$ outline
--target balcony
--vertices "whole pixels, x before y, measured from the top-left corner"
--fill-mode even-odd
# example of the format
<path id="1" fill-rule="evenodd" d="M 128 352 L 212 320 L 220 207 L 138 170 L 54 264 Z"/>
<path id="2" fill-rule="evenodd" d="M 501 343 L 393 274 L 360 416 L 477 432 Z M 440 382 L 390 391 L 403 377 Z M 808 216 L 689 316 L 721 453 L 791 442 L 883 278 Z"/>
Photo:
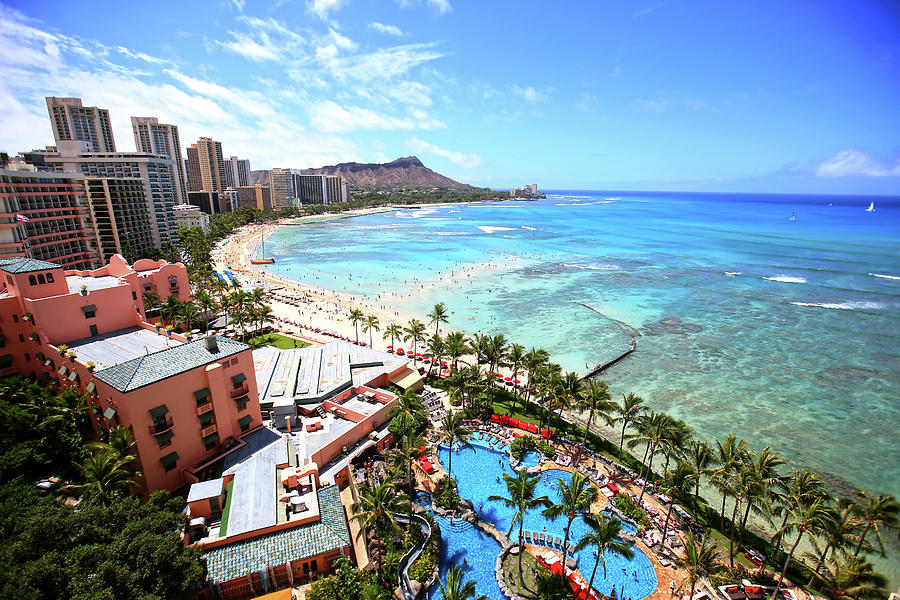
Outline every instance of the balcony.
<path id="1" fill-rule="evenodd" d="M 213 423 L 201 429 L 201 439 L 218 432 L 217 431 L 217 424 Z"/>
<path id="2" fill-rule="evenodd" d="M 196 410 L 196 414 L 199 416 L 213 410 L 213 404 L 210 399 L 202 404 L 197 405 Z"/>
<path id="3" fill-rule="evenodd" d="M 245 382 L 238 387 L 235 387 L 231 392 L 231 399 L 237 398 L 243 395 L 247 395 L 249 392 L 249 385 Z"/>
<path id="4" fill-rule="evenodd" d="M 173 425 L 174 425 L 172 417 L 168 416 L 155 422 L 148 427 L 150 435 L 158 435 L 166 432 L 172 429 Z"/>

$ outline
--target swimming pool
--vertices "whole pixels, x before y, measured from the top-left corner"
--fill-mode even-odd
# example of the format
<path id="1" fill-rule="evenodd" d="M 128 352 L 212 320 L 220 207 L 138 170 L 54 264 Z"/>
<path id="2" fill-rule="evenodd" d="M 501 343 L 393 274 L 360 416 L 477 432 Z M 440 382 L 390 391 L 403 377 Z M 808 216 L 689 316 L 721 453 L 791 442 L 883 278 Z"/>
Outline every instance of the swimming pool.
<path id="1" fill-rule="evenodd" d="M 504 454 L 477 446 L 476 450 L 462 449 L 454 452 L 453 465 L 460 496 L 472 501 L 482 520 L 492 523 L 500 530 L 507 532 L 516 510 L 507 508 L 502 503 L 486 500 L 491 495 L 504 496 L 508 494 L 502 474 L 515 474 Z M 593 585 L 596 590 L 609 597 L 614 585 L 618 597 L 640 600 L 652 593 L 657 584 L 656 573 L 651 560 L 636 546 L 634 559 L 628 560 L 614 554 L 606 554 L 607 578 L 603 578 L 602 564 L 599 568 Z M 525 518 L 523 529 L 547 533 L 562 538 L 565 532 L 566 519 L 561 518 L 554 522 L 547 519 L 537 510 L 529 512 Z M 571 472 L 556 469 L 543 472 L 536 490 L 536 496 L 546 495 L 553 502 L 557 501 L 558 479 L 571 482 Z M 577 554 L 578 570 L 588 581 L 595 563 L 595 557 L 591 550 L 587 549 Z M 589 527 L 580 519 L 575 519 L 570 532 L 570 546 L 574 546 Z M 491 537 L 494 547 L 489 558 L 491 579 L 499 547 Z M 438 457 L 443 465 L 447 465 L 448 453 L 447 447 L 439 447 Z M 509 536 L 512 541 L 518 540 L 518 526 Z M 450 541 L 452 534 L 445 536 L 445 543 L 456 543 Z M 503 599 L 502 595 L 495 597 L 488 595 L 491 600 Z M 634 527 L 627 523 L 623 526 L 633 531 Z M 441 563 L 442 572 L 447 567 Z"/>

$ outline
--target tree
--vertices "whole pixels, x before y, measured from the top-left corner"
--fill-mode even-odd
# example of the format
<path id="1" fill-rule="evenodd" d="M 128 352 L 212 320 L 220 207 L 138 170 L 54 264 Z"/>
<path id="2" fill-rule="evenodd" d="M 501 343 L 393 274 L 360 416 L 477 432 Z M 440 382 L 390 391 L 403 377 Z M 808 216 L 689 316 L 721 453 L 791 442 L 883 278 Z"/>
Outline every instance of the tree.
<path id="1" fill-rule="evenodd" d="M 570 371 L 565 373 L 560 383 L 559 393 L 557 397 L 557 401 L 559 410 L 557 417 L 557 421 L 561 421 L 563 409 L 567 409 L 571 407 L 579 401 L 584 390 L 584 384 L 579 376 L 576 372 Z"/>
<path id="2" fill-rule="evenodd" d="M 194 302 L 201 314 L 204 321 L 205 329 L 208 330 L 210 321 L 215 317 L 215 314 L 219 307 L 218 303 L 215 300 L 209 293 L 204 290 L 199 290 L 194 297 Z"/>
<path id="3" fill-rule="evenodd" d="M 858 556 L 863 547 L 866 538 L 870 530 L 874 529 L 881 555 L 884 556 L 884 551 L 881 530 L 881 526 L 896 531 L 898 527 L 898 514 L 900 514 L 900 503 L 891 495 L 871 495 L 862 489 L 858 490 L 859 501 L 857 503 L 857 514 L 866 523 L 854 553 L 854 557 Z"/>
<path id="4" fill-rule="evenodd" d="M 747 452 L 745 439 L 738 441 L 733 434 L 728 434 L 723 442 L 716 439 L 718 467 L 713 471 L 711 482 L 720 492 L 722 496 L 719 524 L 720 531 L 725 531 L 724 516 L 727 497 L 734 492 L 732 478 L 736 465 L 740 464 Z"/>
<path id="5" fill-rule="evenodd" d="M 855 544 L 858 539 L 862 524 L 856 513 L 856 506 L 849 499 L 837 498 L 829 508 L 832 513 L 832 519 L 828 520 L 821 534 L 825 542 L 823 547 L 814 536 L 813 540 L 816 552 L 809 554 L 817 562 L 807 586 L 811 587 L 829 556 L 830 551 L 834 557 L 838 550 L 843 551 Z"/>
<path id="6" fill-rule="evenodd" d="M 452 565 L 447 573 L 445 582 L 439 582 L 443 600 L 487 600 L 486 595 L 475 596 L 476 592 L 476 584 L 474 580 L 465 580 L 464 572 L 456 565 Z"/>
<path id="7" fill-rule="evenodd" d="M 369 346 L 373 348 L 373 331 L 380 331 L 379 320 L 377 316 L 373 315 L 366 315 L 363 325 L 363 331 L 369 333 L 370 340 L 369 341 Z"/>
<path id="8" fill-rule="evenodd" d="M 526 511 L 541 507 L 548 508 L 551 504 L 547 496 L 535 497 L 536 487 L 540 480 L 540 474 L 529 475 L 524 468 L 517 471 L 515 477 L 504 473 L 503 478 L 507 487 L 508 497 L 493 495 L 489 496 L 489 500 L 502 502 L 506 507 L 517 509 L 507 534 L 508 537 L 518 522 L 518 541 L 519 545 L 518 564 L 520 583 L 523 583 L 522 556 L 524 549 L 523 527 Z"/>
<path id="9" fill-rule="evenodd" d="M 130 488 L 138 485 L 132 478 L 134 469 L 131 463 L 136 459 L 131 454 L 122 459 L 111 449 L 102 448 L 93 450 L 78 467 L 84 482 L 83 484 L 71 484 L 66 487 L 71 491 L 86 496 L 92 501 L 97 500 L 103 507 L 108 507 L 114 500 L 127 494 Z"/>
<path id="10" fill-rule="evenodd" d="M 686 460 L 692 471 L 691 478 L 694 483 L 694 496 L 695 506 L 699 501 L 699 488 L 701 480 L 704 476 L 709 476 L 712 472 L 711 467 L 716 464 L 716 456 L 709 444 L 704 441 L 692 440 L 689 445 Z"/>
<path id="11" fill-rule="evenodd" d="M 670 500 L 663 527 L 662 536 L 662 544 L 665 546 L 672 509 L 676 498 L 683 497 L 688 494 L 688 490 L 692 473 L 690 466 L 683 462 L 679 462 L 676 468 L 666 474 L 660 488 L 663 493 L 670 497 Z"/>
<path id="12" fill-rule="evenodd" d="M 768 520 L 769 512 L 769 500 L 772 490 L 780 480 L 780 476 L 777 470 L 785 461 L 781 459 L 779 453 L 773 451 L 767 445 L 752 461 L 748 461 L 744 468 L 746 476 L 742 478 L 746 485 L 741 492 L 745 503 L 743 516 L 740 521 L 739 536 L 737 543 L 737 550 L 741 548 L 749 515 L 752 511 Z"/>
<path id="13" fill-rule="evenodd" d="M 434 305 L 433 310 L 426 315 L 429 320 L 429 324 L 433 324 L 435 327 L 435 336 L 439 335 L 439 328 L 442 323 L 447 323 L 449 320 L 448 314 L 444 303 L 439 303 Z"/>
<path id="14" fill-rule="evenodd" d="M 418 459 L 422 456 L 423 452 L 421 449 L 425 442 L 416 432 L 409 432 L 398 440 L 398 444 L 394 448 L 390 450 L 389 455 L 391 461 L 395 467 L 402 469 L 407 482 L 407 495 L 411 501 L 414 497 L 415 479 L 414 470 L 418 465 Z M 411 518 L 412 512 L 412 502 L 409 502 L 409 515 Z"/>
<path id="15" fill-rule="evenodd" d="M 784 515 L 781 525 L 783 527 L 788 517 L 788 509 L 799 504 L 808 504 L 818 498 L 825 498 L 826 494 L 823 481 L 819 475 L 807 470 L 798 470 L 794 469 L 791 477 L 776 480 L 774 485 L 770 492 L 773 507 L 772 512 L 774 516 Z M 773 547 L 780 545 L 780 540 L 776 535 L 772 540 Z"/>
<path id="16" fill-rule="evenodd" d="M 828 521 L 833 518 L 823 500 L 818 499 L 808 505 L 800 504 L 788 510 L 788 517 L 777 533 L 780 538 L 787 534 L 796 532 L 796 539 L 789 552 L 775 588 L 769 600 L 775 600 L 780 590 L 791 560 L 804 535 L 808 533 L 814 535 L 824 530 Z"/>
<path id="17" fill-rule="evenodd" d="M 361 526 L 357 535 L 362 536 L 367 528 L 372 529 L 379 538 L 400 531 L 400 527 L 394 515 L 396 513 L 406 513 L 408 508 L 406 500 L 402 494 L 398 494 L 395 486 L 388 481 L 375 485 L 371 482 L 358 487 L 359 500 L 352 505 L 351 510 L 354 514 L 351 519 L 357 521 Z"/>
<path id="18" fill-rule="evenodd" d="M 432 364 L 429 367 L 429 374 L 431 373 L 432 367 L 437 366 L 440 370 L 440 362 L 445 355 L 445 344 L 439 335 L 436 335 L 429 338 L 426 345 L 426 351 L 432 360 Z"/>
<path id="19" fill-rule="evenodd" d="M 884 598 L 886 594 L 885 589 L 887 581 L 883 576 L 875 572 L 871 564 L 860 557 L 851 557 L 844 561 L 839 559 L 835 560 L 829 564 L 825 573 L 819 577 L 822 581 L 822 592 L 832 600 L 872 600 Z"/>
<path id="20" fill-rule="evenodd" d="M 517 382 L 520 371 L 524 364 L 526 353 L 525 347 L 520 344 L 514 343 L 510 345 L 507 355 L 507 359 L 512 369 L 512 379 Z M 513 396 L 513 406 L 515 407 L 517 396 Z M 515 384 L 517 392 L 518 384 Z"/>
<path id="21" fill-rule="evenodd" d="M 363 321 L 365 317 L 363 313 L 358 309 L 350 309 L 349 317 L 350 321 L 354 325 L 355 329 L 355 340 L 357 344 L 359 342 L 358 337 L 359 329 L 358 327 L 359 323 Z"/>
<path id="22" fill-rule="evenodd" d="M 177 296 L 173 294 L 166 297 L 161 306 L 160 311 L 163 322 L 167 322 L 174 325 L 174 321 L 180 310 L 182 302 Z"/>
<path id="23" fill-rule="evenodd" d="M 421 434 L 427 424 L 427 417 L 422 400 L 416 393 L 407 389 L 403 394 L 398 397 L 396 403 L 390 410 L 387 416 L 392 419 L 388 427 L 397 439 L 411 432 Z"/>
<path id="24" fill-rule="evenodd" d="M 611 400 L 608 384 L 602 380 L 591 379 L 588 383 L 586 391 L 583 396 L 579 400 L 576 407 L 581 410 L 588 410 L 589 413 L 584 435 L 582 439 L 582 445 L 586 444 L 595 415 L 599 415 L 608 425 L 612 423 L 610 412 L 614 405 Z"/>
<path id="25" fill-rule="evenodd" d="M 154 312 L 159 309 L 160 303 L 160 298 L 158 294 L 151 292 L 144 292 L 142 295 L 142 299 L 144 307 L 145 314 L 149 315 L 150 313 Z"/>
<path id="26" fill-rule="evenodd" d="M 461 412 L 451 412 L 443 418 L 441 425 L 443 434 L 447 441 L 449 449 L 448 470 L 448 476 L 452 478 L 452 468 L 453 446 L 457 443 L 466 448 L 474 449 L 469 440 L 471 434 L 471 430 L 464 426 L 464 414 Z"/>
<path id="27" fill-rule="evenodd" d="M 412 341 L 413 345 L 413 361 L 415 366 L 416 361 L 417 343 L 422 340 L 425 330 L 425 325 L 416 319 L 412 319 L 404 330 L 404 341 Z"/>
<path id="28" fill-rule="evenodd" d="M 684 549 L 684 557 L 676 556 L 676 564 L 687 572 L 687 576 L 681 585 L 689 584 L 690 588 L 689 599 L 693 599 L 696 583 L 713 573 L 717 568 L 718 551 L 715 543 L 705 536 L 697 540 L 692 531 L 688 531 L 685 538 Z"/>
<path id="29" fill-rule="evenodd" d="M 614 420 L 622 422 L 622 430 L 619 448 L 619 455 L 621 458 L 626 431 L 628 424 L 640 415 L 644 411 L 643 398 L 631 392 L 626 395 L 623 392 L 623 401 L 614 405 L 614 410 L 620 415 Z"/>
<path id="30" fill-rule="evenodd" d="M 484 351 L 489 363 L 490 371 L 495 371 L 500 368 L 506 359 L 509 343 L 503 334 L 499 333 L 493 336 L 486 336 L 485 349 Z"/>
<path id="31" fill-rule="evenodd" d="M 589 527 L 588 532 L 584 534 L 575 547 L 573 551 L 578 552 L 590 546 L 595 549 L 597 558 L 589 582 L 589 588 L 593 590 L 593 583 L 598 565 L 602 562 L 604 570 L 604 578 L 607 578 L 606 559 L 606 552 L 617 554 L 629 560 L 635 555 L 631 546 L 622 541 L 617 537 L 621 534 L 622 524 L 618 518 L 610 516 L 605 513 L 595 515 L 589 514 L 584 516 L 584 521 Z"/>
<path id="32" fill-rule="evenodd" d="M 395 339 L 400 339 L 403 334 L 403 329 L 400 325 L 393 323 L 388 324 L 384 330 L 383 339 L 385 340 L 390 338 L 391 342 L 390 346 L 392 351 L 394 349 L 394 345 Z"/>
<path id="33" fill-rule="evenodd" d="M 535 590 L 537 599 L 542 600 L 571 600 L 573 597 L 573 590 L 567 579 L 562 575 L 547 569 L 540 569 L 535 576 Z"/>
<path id="34" fill-rule="evenodd" d="M 446 354 L 455 370 L 458 366 L 459 359 L 467 353 L 468 347 L 465 341 L 465 336 L 460 332 L 450 332 L 445 339 L 445 348 Z"/>
<path id="35" fill-rule="evenodd" d="M 653 460 L 660 445 L 663 441 L 667 428 L 671 421 L 671 417 L 662 413 L 654 411 L 646 415 L 642 415 L 636 419 L 637 433 L 633 435 L 628 444 L 631 449 L 643 443 L 645 450 L 640 476 L 644 478 L 644 466 L 646 466 L 647 480 L 651 478 Z M 642 487 L 639 503 L 644 495 L 647 485 Z M 646 461 L 649 454 L 649 463 Z"/>
<path id="36" fill-rule="evenodd" d="M 543 515 L 553 520 L 564 515 L 567 519 L 564 537 L 563 548 L 563 554 L 568 558 L 569 538 L 570 530 L 572 523 L 576 517 L 590 513 L 591 506 L 596 502 L 598 492 L 587 477 L 576 471 L 572 476 L 571 483 L 562 478 L 558 478 L 557 491 L 560 502 L 549 507 L 543 511 Z"/>

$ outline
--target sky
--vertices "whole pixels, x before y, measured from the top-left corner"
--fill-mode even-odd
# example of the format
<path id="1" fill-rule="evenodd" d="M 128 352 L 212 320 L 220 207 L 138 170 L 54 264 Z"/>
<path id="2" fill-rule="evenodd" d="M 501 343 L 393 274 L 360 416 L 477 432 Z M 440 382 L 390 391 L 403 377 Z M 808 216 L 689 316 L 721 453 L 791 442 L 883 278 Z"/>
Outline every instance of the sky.
<path id="1" fill-rule="evenodd" d="M 127 2 L 28 1 L 0 3 L 0 150 L 14 153 L 53 144 L 44 96 L 80 96 L 86 105 L 110 109 L 118 150 L 134 150 L 130 116 L 154 116 L 179 126 L 183 149 L 202 135 L 222 141 L 224 154 L 251 159 L 251 168 L 309 168 L 349 161 L 380 162 L 414 154 L 434 170 L 470 184 L 501 189 L 535 182 L 543 189 L 670 190 L 900 195 L 900 2 L 763 0 L 754 2 L 593 0 L 580 2 L 440 0 L 234 0 Z"/>

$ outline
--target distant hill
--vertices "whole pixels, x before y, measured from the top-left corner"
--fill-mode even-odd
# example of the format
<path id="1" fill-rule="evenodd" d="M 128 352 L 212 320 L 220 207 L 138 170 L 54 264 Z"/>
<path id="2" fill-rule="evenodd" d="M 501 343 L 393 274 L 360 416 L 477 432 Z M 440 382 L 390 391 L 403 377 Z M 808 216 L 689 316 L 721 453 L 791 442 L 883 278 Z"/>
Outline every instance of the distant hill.
<path id="1" fill-rule="evenodd" d="M 410 156 L 397 159 L 387 163 L 368 163 L 364 164 L 355 162 L 345 163 L 314 169 L 306 169 L 301 172 L 307 174 L 341 175 L 351 186 L 360 187 L 409 187 L 432 188 L 474 189 L 472 186 L 455 181 L 428 168 L 415 156 Z"/>

